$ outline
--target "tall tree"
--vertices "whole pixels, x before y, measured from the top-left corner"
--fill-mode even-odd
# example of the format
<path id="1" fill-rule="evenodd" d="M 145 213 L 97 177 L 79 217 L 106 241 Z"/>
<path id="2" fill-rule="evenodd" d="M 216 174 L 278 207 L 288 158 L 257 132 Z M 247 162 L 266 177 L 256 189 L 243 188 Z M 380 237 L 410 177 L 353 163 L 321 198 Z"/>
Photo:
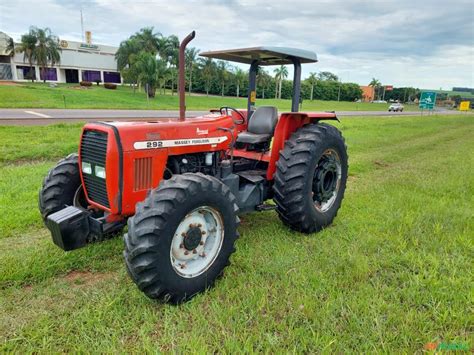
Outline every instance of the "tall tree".
<path id="1" fill-rule="evenodd" d="M 6 51 L 10 57 L 13 57 L 15 53 L 16 49 L 15 43 L 13 39 L 14 38 L 9 37 L 7 41 Z"/>
<path id="2" fill-rule="evenodd" d="M 199 50 L 193 47 L 191 48 L 187 48 L 185 54 L 187 71 L 189 76 L 189 87 L 188 89 L 190 95 L 192 91 L 192 76 L 194 67 L 196 64 L 196 60 L 199 53 Z"/>
<path id="3" fill-rule="evenodd" d="M 313 101 L 314 86 L 317 84 L 317 78 L 316 73 L 312 72 L 309 75 L 309 77 L 307 79 L 309 83 L 311 88 L 310 95 L 310 100 Z"/>
<path id="4" fill-rule="evenodd" d="M 166 61 L 170 64 L 170 72 L 175 75 L 171 75 L 171 87 L 172 95 L 174 94 L 174 90 L 175 82 L 177 83 L 177 78 L 178 74 L 177 67 L 178 69 L 179 51 L 179 40 L 177 36 L 173 35 L 167 37 L 163 37 L 160 42 L 160 49 L 159 53 L 160 57 Z"/>
<path id="5" fill-rule="evenodd" d="M 115 58 L 117 62 L 117 68 L 121 73 L 124 78 L 125 82 L 129 83 L 133 86 L 134 94 L 138 81 L 138 71 L 134 64 L 136 60 L 137 56 L 140 51 L 141 45 L 138 39 L 133 36 L 128 39 L 121 42 L 119 47 L 115 55 Z"/>
<path id="6" fill-rule="evenodd" d="M 28 63 L 30 68 L 29 75 L 32 82 L 35 80 L 35 75 L 33 69 L 33 54 L 35 50 L 37 41 L 35 33 L 33 32 L 33 28 L 30 28 L 30 32 L 21 36 L 21 40 L 19 44 L 16 49 L 18 53 L 23 53 L 23 61 Z"/>
<path id="7" fill-rule="evenodd" d="M 379 90 L 382 85 L 380 81 L 378 79 L 374 78 L 372 78 L 371 83 L 370 81 L 369 86 L 373 87 L 374 89 L 375 96 L 379 99 L 380 98 L 379 91 L 381 90 Z"/>
<path id="8" fill-rule="evenodd" d="M 211 84 L 211 81 L 216 70 L 216 66 L 214 61 L 210 58 L 199 58 L 199 63 L 202 74 L 204 81 L 204 85 L 207 97 L 208 95 L 209 97 L 209 92 Z"/>
<path id="9" fill-rule="evenodd" d="M 265 99 L 265 92 L 268 88 L 270 85 L 272 79 L 270 75 L 261 67 L 259 67 L 257 73 L 257 85 L 261 87 L 262 89 L 262 99 Z"/>
<path id="10" fill-rule="evenodd" d="M 59 39 L 55 36 L 54 36 L 49 28 L 33 28 L 33 33 L 36 38 L 36 44 L 33 53 L 33 59 L 37 62 L 40 67 L 41 72 L 44 82 L 46 82 L 46 69 L 49 63 L 53 66 L 60 61 L 60 55 L 61 49 L 59 45 Z"/>
<path id="11" fill-rule="evenodd" d="M 153 98 L 155 95 L 156 89 L 159 84 L 162 77 L 165 73 L 166 69 L 166 62 L 160 59 L 157 60 L 155 56 L 148 52 L 143 51 L 138 54 L 135 64 L 139 72 L 138 79 L 143 87 L 144 87 L 149 98 Z"/>
<path id="12" fill-rule="evenodd" d="M 241 69 L 237 67 L 236 68 L 234 72 L 234 76 L 236 84 L 236 97 L 240 97 L 240 89 L 244 82 L 246 78 L 246 73 Z"/>
<path id="13" fill-rule="evenodd" d="M 282 84 L 284 79 L 288 76 L 288 70 L 286 66 L 285 65 L 281 65 L 281 66 L 275 69 L 274 68 L 275 78 L 277 80 L 278 86 L 278 99 L 281 99 Z"/>
<path id="14" fill-rule="evenodd" d="M 161 50 L 161 42 L 163 37 L 160 32 L 154 32 L 154 27 L 144 27 L 138 32 L 134 34 L 131 38 L 135 40 L 139 45 L 141 51 L 145 51 L 151 53 L 155 55 Z"/>
<path id="15" fill-rule="evenodd" d="M 324 81 L 335 81 L 335 82 L 339 81 L 339 80 L 338 76 L 332 73 L 327 71 L 322 71 L 324 72 L 320 72 L 317 76 L 319 80 Z"/>
<path id="16" fill-rule="evenodd" d="M 226 61 L 219 61 L 217 65 L 217 76 L 219 80 L 221 87 L 221 96 L 224 96 L 225 86 L 225 84 L 228 78 L 229 74 L 228 69 L 228 65 Z"/>

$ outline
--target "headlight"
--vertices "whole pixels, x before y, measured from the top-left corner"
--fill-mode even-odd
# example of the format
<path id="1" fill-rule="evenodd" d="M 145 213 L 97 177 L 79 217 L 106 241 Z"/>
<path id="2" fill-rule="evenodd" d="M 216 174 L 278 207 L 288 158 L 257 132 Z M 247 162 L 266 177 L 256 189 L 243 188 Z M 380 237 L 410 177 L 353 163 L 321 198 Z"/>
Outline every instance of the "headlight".
<path id="1" fill-rule="evenodd" d="M 91 164 L 86 162 L 82 162 L 82 172 L 88 174 L 92 174 L 92 169 Z"/>
<path id="2" fill-rule="evenodd" d="M 104 179 L 106 178 L 106 175 L 105 168 L 97 165 L 95 167 L 95 173 L 96 177 L 98 177 Z"/>

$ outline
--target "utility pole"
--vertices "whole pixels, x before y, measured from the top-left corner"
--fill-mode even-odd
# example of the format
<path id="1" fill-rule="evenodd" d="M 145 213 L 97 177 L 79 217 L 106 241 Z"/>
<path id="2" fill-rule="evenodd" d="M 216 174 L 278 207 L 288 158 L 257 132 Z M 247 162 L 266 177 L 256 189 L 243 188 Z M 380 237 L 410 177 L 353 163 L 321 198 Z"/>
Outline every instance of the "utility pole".
<path id="1" fill-rule="evenodd" d="M 84 29 L 83 18 L 82 5 L 80 11 L 81 28 L 81 32 L 82 42 L 84 42 Z"/>
<path id="2" fill-rule="evenodd" d="M 339 83 L 338 94 L 338 101 L 340 101 L 340 97 L 341 87 L 342 83 Z"/>

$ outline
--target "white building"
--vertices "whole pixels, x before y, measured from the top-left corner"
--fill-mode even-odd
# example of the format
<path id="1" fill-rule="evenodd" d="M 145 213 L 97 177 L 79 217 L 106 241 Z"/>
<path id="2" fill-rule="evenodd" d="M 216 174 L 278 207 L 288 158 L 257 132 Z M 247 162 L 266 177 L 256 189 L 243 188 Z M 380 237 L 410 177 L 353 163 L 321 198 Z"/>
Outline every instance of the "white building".
<path id="1" fill-rule="evenodd" d="M 47 82 L 73 83 L 77 83 L 81 81 L 121 83 L 122 79 L 117 69 L 117 63 L 115 59 L 115 54 L 118 48 L 112 46 L 93 44 L 90 41 L 90 34 L 88 34 L 88 43 L 60 40 L 60 62 L 51 67 L 47 67 L 42 72 L 36 62 L 34 63 L 32 73 L 37 80 L 43 80 L 43 74 Z M 11 57 L 7 50 L 10 37 L 6 34 L 0 31 L 0 80 L 22 81 L 26 81 L 30 80 L 30 68 L 29 63 L 25 62 L 23 53 L 16 53 Z"/>

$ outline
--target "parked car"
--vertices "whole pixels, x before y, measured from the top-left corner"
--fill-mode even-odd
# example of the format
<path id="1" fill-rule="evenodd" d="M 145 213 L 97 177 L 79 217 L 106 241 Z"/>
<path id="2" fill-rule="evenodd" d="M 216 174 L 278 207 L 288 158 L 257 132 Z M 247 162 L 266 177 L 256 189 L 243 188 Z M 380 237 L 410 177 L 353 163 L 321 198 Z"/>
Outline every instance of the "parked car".
<path id="1" fill-rule="evenodd" d="M 389 112 L 403 112 L 404 106 L 400 103 L 394 103 L 390 105 L 388 109 Z"/>

